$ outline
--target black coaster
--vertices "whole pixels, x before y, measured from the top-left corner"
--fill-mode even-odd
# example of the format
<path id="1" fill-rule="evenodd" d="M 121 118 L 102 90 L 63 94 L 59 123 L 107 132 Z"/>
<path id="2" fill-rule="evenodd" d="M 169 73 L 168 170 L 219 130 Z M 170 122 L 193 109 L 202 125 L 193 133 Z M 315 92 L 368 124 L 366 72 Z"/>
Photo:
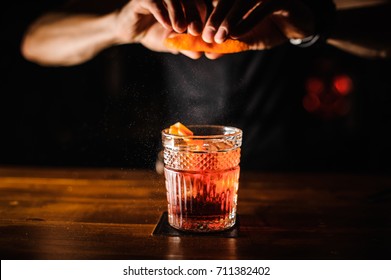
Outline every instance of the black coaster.
<path id="1" fill-rule="evenodd" d="M 153 236 L 195 236 L 200 237 L 204 236 L 211 237 L 236 238 L 239 237 L 239 217 L 237 216 L 235 225 L 231 228 L 227 230 L 218 232 L 186 232 L 178 230 L 170 226 L 168 222 L 168 211 L 162 213 L 158 223 L 152 233 Z"/>

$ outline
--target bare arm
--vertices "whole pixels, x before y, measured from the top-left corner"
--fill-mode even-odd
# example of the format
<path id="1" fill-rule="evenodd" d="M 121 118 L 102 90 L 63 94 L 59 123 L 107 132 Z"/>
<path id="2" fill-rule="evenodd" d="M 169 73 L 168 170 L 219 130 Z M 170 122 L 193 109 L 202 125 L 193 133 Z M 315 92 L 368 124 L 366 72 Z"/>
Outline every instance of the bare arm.
<path id="1" fill-rule="evenodd" d="M 350 53 L 364 57 L 375 58 L 389 58 L 391 55 L 391 33 L 389 27 L 391 24 L 391 8 L 390 1 L 384 0 L 359 1 L 355 0 L 336 0 L 337 10 L 337 16 L 335 26 L 332 30 L 327 41 L 327 43 Z"/>
<path id="2" fill-rule="evenodd" d="M 115 14 L 111 13 L 103 16 L 99 15 L 87 15 L 83 14 L 70 16 L 64 13 L 50 13 L 41 17 L 31 26 L 26 34 L 21 47 L 22 53 L 26 59 L 44 65 L 73 65 L 90 59 L 103 49 L 116 44 L 120 43 L 120 37 L 116 34 L 115 23 Z"/>
<path id="3" fill-rule="evenodd" d="M 170 5 L 164 6 L 162 1 L 150 0 L 118 0 L 117 10 L 112 7 L 106 9 L 103 5 L 117 1 L 95 0 L 89 1 L 85 0 L 81 1 L 75 0 L 76 9 L 68 8 L 61 12 L 51 12 L 42 16 L 33 23 L 26 33 L 21 46 L 22 53 L 25 58 L 38 64 L 50 66 L 64 66 L 80 64 L 90 59 L 104 49 L 114 45 L 123 44 L 141 43 L 146 47 L 155 51 L 170 52 L 176 53 L 176 51 L 167 49 L 163 44 L 164 39 L 173 31 L 181 32 L 187 29 L 194 34 L 201 32 L 202 25 L 201 16 L 207 12 L 202 2 L 195 0 L 186 0 L 187 8 L 194 12 L 186 12 L 187 17 L 185 20 L 182 8 L 179 14 L 177 9 L 173 9 Z M 196 58 L 200 55 L 189 52 L 188 56 Z M 185 26 L 188 20 L 189 26 Z"/>

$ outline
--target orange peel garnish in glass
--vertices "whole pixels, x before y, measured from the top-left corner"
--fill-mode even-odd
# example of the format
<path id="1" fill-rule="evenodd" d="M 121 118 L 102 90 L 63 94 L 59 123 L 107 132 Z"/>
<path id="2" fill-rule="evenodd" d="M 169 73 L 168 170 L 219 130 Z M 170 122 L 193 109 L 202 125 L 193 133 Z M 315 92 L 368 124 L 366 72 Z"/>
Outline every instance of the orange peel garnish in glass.
<path id="1" fill-rule="evenodd" d="M 169 134 L 180 136 L 192 136 L 194 135 L 192 131 L 180 122 L 178 122 L 169 127 Z M 196 148 L 196 150 L 203 150 L 204 141 L 203 140 L 195 139 L 185 138 L 183 139 L 186 143 L 186 145 L 191 146 L 195 146 Z"/>
<path id="2" fill-rule="evenodd" d="M 181 136 L 192 136 L 193 134 L 193 132 L 188 128 L 186 126 L 179 122 L 178 122 L 169 127 L 169 134 L 171 134 Z"/>

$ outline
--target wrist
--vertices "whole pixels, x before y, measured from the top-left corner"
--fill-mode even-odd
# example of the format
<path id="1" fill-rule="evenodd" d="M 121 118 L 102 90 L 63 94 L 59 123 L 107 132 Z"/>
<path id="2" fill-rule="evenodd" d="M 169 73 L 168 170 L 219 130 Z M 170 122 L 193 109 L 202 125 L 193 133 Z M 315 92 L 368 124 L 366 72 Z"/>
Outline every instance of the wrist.
<path id="1" fill-rule="evenodd" d="M 308 47 L 320 42 L 325 42 L 329 36 L 330 32 L 333 28 L 336 16 L 336 8 L 334 2 L 331 0 L 302 0 L 303 4 L 307 6 L 311 12 L 313 16 L 314 20 L 314 31 L 312 35 L 301 39 L 290 39 L 289 42 L 293 45 L 300 47 Z"/>
<path id="2" fill-rule="evenodd" d="M 120 11 L 118 10 L 113 12 L 108 15 L 109 21 L 108 27 L 110 31 L 109 31 L 112 35 L 114 44 L 117 45 L 123 44 L 132 43 L 132 41 L 130 37 L 125 33 L 123 28 L 120 28 L 124 25 L 121 22 L 122 20 L 120 16 Z"/>
<path id="3" fill-rule="evenodd" d="M 323 39 L 321 35 L 319 34 L 315 34 L 301 39 L 289 39 L 289 42 L 293 45 L 304 48 L 309 47 L 317 43 L 318 42 L 323 41 Z"/>

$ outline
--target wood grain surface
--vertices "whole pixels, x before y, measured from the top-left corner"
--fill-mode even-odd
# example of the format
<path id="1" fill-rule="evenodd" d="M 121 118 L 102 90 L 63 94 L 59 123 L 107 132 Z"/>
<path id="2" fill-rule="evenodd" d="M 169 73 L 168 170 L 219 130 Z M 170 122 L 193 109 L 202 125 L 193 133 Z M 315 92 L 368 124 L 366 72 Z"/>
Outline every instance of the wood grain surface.
<path id="1" fill-rule="evenodd" d="M 71 169 L 4 167 L 0 169 L 0 259 L 391 259 L 391 176 L 335 174 L 283 174 L 241 173 L 238 209 L 240 220 L 239 237 L 233 238 L 200 235 L 192 236 L 154 236 L 152 233 L 161 215 L 166 209 L 164 178 L 151 171 L 118 169 Z"/>

